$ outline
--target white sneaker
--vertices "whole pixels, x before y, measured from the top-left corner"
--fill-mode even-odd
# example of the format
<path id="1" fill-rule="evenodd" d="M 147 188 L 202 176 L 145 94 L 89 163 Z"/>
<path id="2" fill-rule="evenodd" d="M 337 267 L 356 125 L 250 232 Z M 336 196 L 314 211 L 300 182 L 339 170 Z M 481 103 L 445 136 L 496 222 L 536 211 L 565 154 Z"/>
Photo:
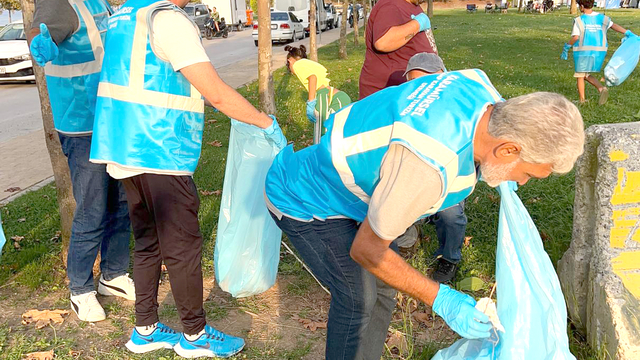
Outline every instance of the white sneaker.
<path id="1" fill-rule="evenodd" d="M 105 280 L 101 274 L 98 287 L 98 293 L 105 296 L 116 296 L 124 298 L 128 300 L 135 301 L 135 291 L 134 282 L 128 275 L 130 274 L 125 274 L 108 281 Z"/>
<path id="2" fill-rule="evenodd" d="M 91 292 L 75 296 L 71 295 L 71 307 L 81 321 L 94 322 L 105 320 L 106 316 L 104 310 L 96 298 L 96 291 Z"/>

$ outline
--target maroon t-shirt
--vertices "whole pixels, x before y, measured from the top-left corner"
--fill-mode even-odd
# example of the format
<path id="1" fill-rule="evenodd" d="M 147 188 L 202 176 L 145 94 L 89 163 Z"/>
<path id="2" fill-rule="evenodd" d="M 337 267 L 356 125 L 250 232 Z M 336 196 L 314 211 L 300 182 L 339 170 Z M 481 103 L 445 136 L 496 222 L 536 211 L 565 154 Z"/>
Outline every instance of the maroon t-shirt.
<path id="1" fill-rule="evenodd" d="M 423 13 L 422 7 L 403 0 L 379 0 L 372 10 L 366 28 L 366 54 L 359 81 L 359 99 L 363 98 L 389 86 L 398 85 L 405 82 L 404 73 L 409 60 L 414 54 L 422 52 L 437 53 L 437 48 L 431 30 L 420 32 L 406 44 L 397 50 L 387 53 L 377 51 L 374 47 L 374 43 L 388 32 L 391 27 L 405 24 L 411 20 L 411 15 L 417 15 Z"/>

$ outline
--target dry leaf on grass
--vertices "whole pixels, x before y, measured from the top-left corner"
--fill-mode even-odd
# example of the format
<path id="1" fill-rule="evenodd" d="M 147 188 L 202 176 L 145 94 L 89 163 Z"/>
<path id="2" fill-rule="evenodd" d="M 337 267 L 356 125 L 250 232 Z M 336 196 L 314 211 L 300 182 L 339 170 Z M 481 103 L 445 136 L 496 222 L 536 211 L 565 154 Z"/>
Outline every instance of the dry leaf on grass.
<path id="1" fill-rule="evenodd" d="M 422 312 L 415 312 L 412 314 L 414 319 L 420 323 L 427 325 L 432 321 L 432 316 L 429 314 Z"/>
<path id="2" fill-rule="evenodd" d="M 408 346 L 406 338 L 404 334 L 398 330 L 394 330 L 388 337 L 386 343 L 387 346 L 390 350 L 394 348 L 398 350 L 400 354 L 404 354 L 408 350 Z"/>
<path id="3" fill-rule="evenodd" d="M 22 314 L 22 324 L 27 325 L 35 322 L 36 329 L 40 329 L 46 326 L 56 324 L 60 324 L 64 322 L 64 316 L 68 315 L 70 311 L 62 310 L 43 310 L 43 311 L 32 309 Z"/>
<path id="4" fill-rule="evenodd" d="M 222 145 L 223 144 L 219 141 L 215 140 L 216 141 L 209 142 L 206 144 L 216 147 L 221 147 Z"/>
<path id="5" fill-rule="evenodd" d="M 221 195 L 222 190 L 208 191 L 210 190 L 200 190 L 200 194 L 204 196 L 215 195 Z"/>
<path id="6" fill-rule="evenodd" d="M 49 350 L 51 351 L 39 352 L 35 352 L 26 354 L 23 360 L 53 360 L 55 355 L 53 350 Z"/>
<path id="7" fill-rule="evenodd" d="M 17 220 L 17 221 L 21 223 L 26 221 L 26 218 L 21 218 Z"/>
<path id="8" fill-rule="evenodd" d="M 467 247 L 470 245 L 470 241 L 474 238 L 470 236 L 468 236 L 464 238 L 464 246 Z"/>
<path id="9" fill-rule="evenodd" d="M 311 331 L 315 331 L 318 329 L 326 329 L 327 327 L 327 320 L 299 318 L 295 313 L 292 317 L 292 319 L 296 320 L 303 325 L 303 327 Z"/>
<path id="10" fill-rule="evenodd" d="M 17 241 L 20 241 L 24 239 L 24 236 L 19 236 L 15 235 L 17 236 L 13 236 L 12 235 L 11 240 Z"/>
<path id="11" fill-rule="evenodd" d="M 206 123 L 208 124 L 212 124 L 217 122 L 217 120 L 213 119 L 211 120 L 207 120 Z"/>

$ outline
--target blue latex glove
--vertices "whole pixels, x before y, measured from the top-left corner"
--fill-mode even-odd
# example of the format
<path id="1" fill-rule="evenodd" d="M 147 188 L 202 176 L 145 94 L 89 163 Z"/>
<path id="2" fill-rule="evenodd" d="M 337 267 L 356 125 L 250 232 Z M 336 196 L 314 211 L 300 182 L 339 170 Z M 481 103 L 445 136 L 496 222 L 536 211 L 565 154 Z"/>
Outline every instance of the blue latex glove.
<path id="1" fill-rule="evenodd" d="M 428 16 L 424 13 L 422 13 L 418 15 L 411 15 L 411 19 L 414 20 L 418 21 L 420 25 L 420 30 L 421 32 L 427 30 L 431 28 L 430 20 Z"/>
<path id="2" fill-rule="evenodd" d="M 50 34 L 46 24 L 42 23 L 40 25 L 40 34 L 36 35 L 33 39 L 30 46 L 30 50 L 33 58 L 39 66 L 44 66 L 48 62 L 54 60 L 58 56 L 59 52 L 57 45 L 53 41 Z"/>
<path id="3" fill-rule="evenodd" d="M 445 321 L 453 330 L 464 338 L 473 339 L 490 338 L 492 326 L 488 316 L 475 308 L 476 301 L 472 297 L 452 289 L 446 285 L 441 284 L 432 308 L 436 313 L 442 317 Z"/>
<path id="4" fill-rule="evenodd" d="M 284 135 L 274 115 L 269 115 L 273 120 L 272 124 L 268 128 L 263 129 L 263 131 L 267 140 L 268 141 L 280 149 L 283 149 L 287 144 L 287 140 Z"/>
<path id="5" fill-rule="evenodd" d="M 621 43 L 624 43 L 624 41 L 630 38 L 636 36 L 631 30 L 627 30 L 624 35 L 624 36 L 621 41 Z"/>
<path id="6" fill-rule="evenodd" d="M 317 102 L 317 98 L 312 100 L 308 100 L 306 103 L 306 114 L 309 120 L 314 124 L 317 120 L 315 114 L 315 110 Z"/>
<path id="7" fill-rule="evenodd" d="M 561 59 L 564 60 L 568 60 L 568 54 L 569 48 L 570 50 L 572 46 L 567 43 L 565 43 L 563 47 L 563 50 L 561 55 Z"/>

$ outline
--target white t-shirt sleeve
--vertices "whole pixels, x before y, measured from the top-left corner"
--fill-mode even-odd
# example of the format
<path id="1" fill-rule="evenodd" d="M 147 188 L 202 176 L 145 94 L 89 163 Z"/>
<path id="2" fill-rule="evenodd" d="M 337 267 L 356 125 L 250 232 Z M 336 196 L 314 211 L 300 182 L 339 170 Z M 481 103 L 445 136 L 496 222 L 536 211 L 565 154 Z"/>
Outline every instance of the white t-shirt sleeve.
<path id="1" fill-rule="evenodd" d="M 394 240 L 405 232 L 417 219 L 428 211 L 435 203 L 439 201 L 442 190 L 442 181 L 439 173 L 416 155 L 402 145 L 396 144 L 390 146 L 381 166 L 379 182 L 375 189 L 370 202 L 367 217 L 372 230 L 381 238 L 388 241 Z"/>
<path id="2" fill-rule="evenodd" d="M 571 34 L 572 38 L 574 36 L 579 36 L 580 34 L 580 29 L 577 23 L 578 22 L 574 20 L 573 28 Z"/>
<path id="3" fill-rule="evenodd" d="M 190 20 L 183 15 L 175 11 L 160 11 L 153 19 L 152 27 L 153 37 L 153 48 L 157 56 L 161 59 L 170 62 L 175 71 L 197 63 L 211 62 L 203 47 L 199 32 Z"/>

